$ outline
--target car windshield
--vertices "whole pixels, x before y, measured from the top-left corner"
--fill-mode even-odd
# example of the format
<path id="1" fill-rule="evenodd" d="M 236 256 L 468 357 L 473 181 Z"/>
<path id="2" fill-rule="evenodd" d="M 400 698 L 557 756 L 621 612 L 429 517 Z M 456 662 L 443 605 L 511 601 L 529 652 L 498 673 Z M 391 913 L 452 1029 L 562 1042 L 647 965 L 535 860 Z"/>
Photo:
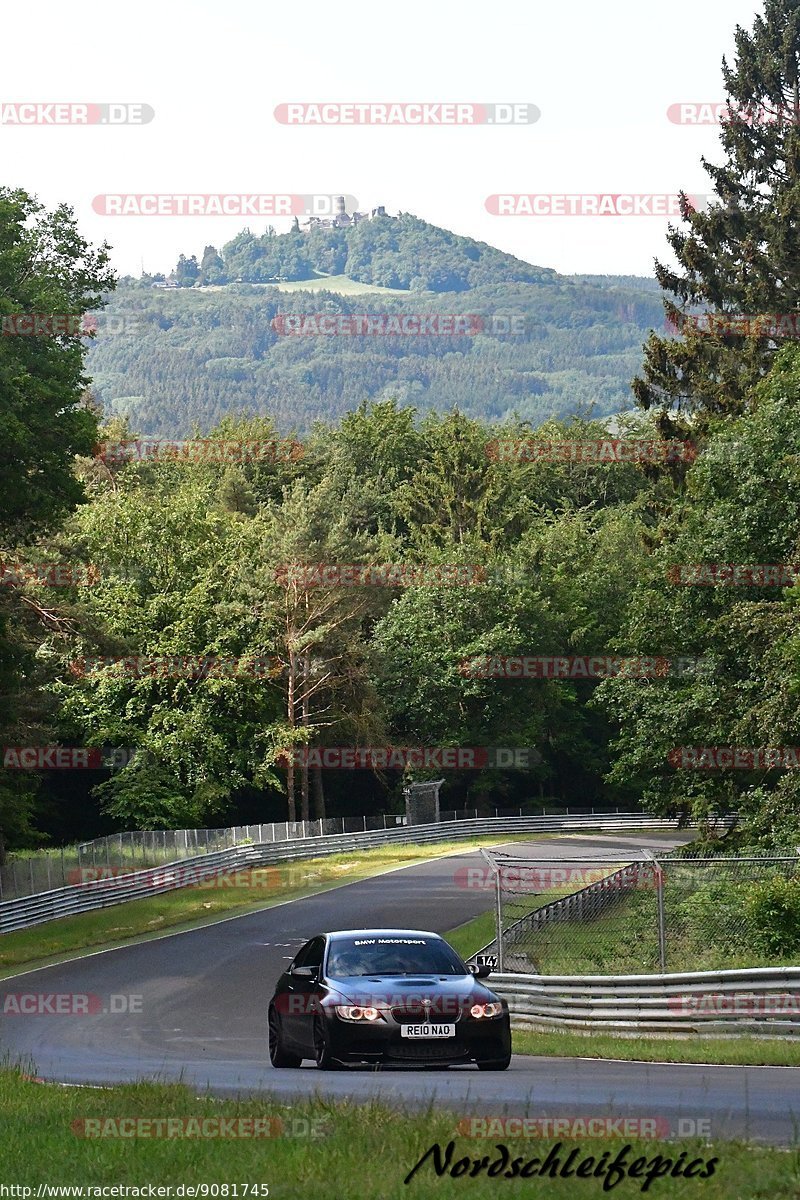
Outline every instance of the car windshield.
<path id="1" fill-rule="evenodd" d="M 332 942 L 329 953 L 327 974 L 332 976 L 343 977 L 374 975 L 393 975 L 400 976 L 420 974 L 451 975 L 468 975 L 468 968 L 453 950 L 442 939 L 395 936 L 337 939 Z"/>

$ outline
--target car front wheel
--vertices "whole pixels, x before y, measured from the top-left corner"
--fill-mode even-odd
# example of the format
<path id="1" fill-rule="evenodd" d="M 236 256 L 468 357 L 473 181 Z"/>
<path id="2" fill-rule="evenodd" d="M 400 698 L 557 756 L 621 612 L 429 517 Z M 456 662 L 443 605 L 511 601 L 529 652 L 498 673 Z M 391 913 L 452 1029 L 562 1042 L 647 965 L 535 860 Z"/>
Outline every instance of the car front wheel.
<path id="1" fill-rule="evenodd" d="M 268 1023 L 268 1041 L 270 1062 L 274 1068 L 295 1068 L 300 1066 L 302 1061 L 300 1056 L 289 1052 L 284 1049 L 279 1015 L 272 1007 L 269 1012 Z"/>
<path id="2" fill-rule="evenodd" d="M 315 1021 L 313 1038 L 316 1064 L 318 1069 L 325 1070 L 331 1070 L 338 1069 L 339 1065 L 332 1057 L 329 1036 L 323 1020 L 318 1018 Z"/>

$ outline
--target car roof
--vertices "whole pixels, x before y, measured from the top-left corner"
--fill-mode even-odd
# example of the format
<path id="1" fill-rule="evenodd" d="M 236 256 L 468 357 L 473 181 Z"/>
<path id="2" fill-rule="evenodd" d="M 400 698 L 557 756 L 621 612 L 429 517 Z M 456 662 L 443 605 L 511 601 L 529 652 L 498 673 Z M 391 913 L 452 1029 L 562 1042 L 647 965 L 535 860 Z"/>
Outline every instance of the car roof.
<path id="1" fill-rule="evenodd" d="M 331 931 L 324 935 L 333 940 L 348 938 L 395 937 L 426 937 L 442 940 L 440 935 L 430 931 L 400 928 L 393 928 L 367 929 L 358 929 Z"/>

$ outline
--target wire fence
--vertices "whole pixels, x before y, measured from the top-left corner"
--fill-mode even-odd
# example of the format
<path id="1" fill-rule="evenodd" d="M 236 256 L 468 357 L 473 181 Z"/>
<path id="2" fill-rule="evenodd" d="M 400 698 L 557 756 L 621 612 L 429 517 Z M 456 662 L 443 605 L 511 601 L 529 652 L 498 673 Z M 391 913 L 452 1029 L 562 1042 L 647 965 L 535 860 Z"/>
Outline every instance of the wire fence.
<path id="1" fill-rule="evenodd" d="M 484 852 L 494 873 L 496 938 L 492 948 L 503 970 L 551 975 L 588 974 L 631 974 L 658 971 L 697 971 L 800 962 L 800 856 L 759 855 L 710 857 L 684 853 L 651 855 L 644 850 L 636 861 L 613 860 L 610 856 L 553 861 L 516 858 Z"/>
<path id="2" fill-rule="evenodd" d="M 384 813 L 370 816 L 355 816 L 291 822 L 268 822 L 213 829 L 190 829 L 120 832 L 67 847 L 43 850 L 25 855 L 11 854 L 0 868 L 0 902 L 37 894 L 65 886 L 83 883 L 114 873 L 129 872 L 252 843 L 273 843 L 326 835 L 367 832 L 395 828 L 407 823 L 404 815 Z M 440 822 L 478 818 L 478 808 L 441 811 Z M 529 806 L 495 809 L 485 815 L 499 817 L 533 814 Z M 570 807 L 565 815 L 588 813 L 594 809 Z M 536 805 L 536 814 L 549 815 L 547 805 Z M 564 806 L 553 805 L 549 811 L 559 815 L 565 812 Z"/>
<path id="3" fill-rule="evenodd" d="M 120 832 L 54 851 L 48 850 L 24 857 L 12 855 L 0 869 L 0 901 L 19 898 L 65 886 L 83 883 L 115 873 L 129 872 L 255 843 L 274 843 L 329 834 L 362 832 L 395 827 L 403 823 L 403 817 L 383 814 L 376 817 L 344 817 L 302 822 L 270 822 L 215 829 L 190 829 Z"/>

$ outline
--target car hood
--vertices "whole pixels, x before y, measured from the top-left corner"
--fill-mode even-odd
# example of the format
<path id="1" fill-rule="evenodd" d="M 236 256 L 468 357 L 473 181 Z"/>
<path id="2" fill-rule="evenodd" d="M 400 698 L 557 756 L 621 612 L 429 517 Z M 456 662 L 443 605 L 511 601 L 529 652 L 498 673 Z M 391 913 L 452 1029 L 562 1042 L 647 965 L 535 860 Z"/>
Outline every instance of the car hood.
<path id="1" fill-rule="evenodd" d="M 486 1002 L 496 998 L 493 993 L 472 975 L 460 976 L 442 976 L 421 974 L 413 976 L 355 976 L 344 978 L 329 978 L 328 985 L 344 1002 L 363 1005 L 368 1004 L 390 1006 L 409 1004 L 428 998 L 443 997 L 455 998 L 462 1002 Z"/>

